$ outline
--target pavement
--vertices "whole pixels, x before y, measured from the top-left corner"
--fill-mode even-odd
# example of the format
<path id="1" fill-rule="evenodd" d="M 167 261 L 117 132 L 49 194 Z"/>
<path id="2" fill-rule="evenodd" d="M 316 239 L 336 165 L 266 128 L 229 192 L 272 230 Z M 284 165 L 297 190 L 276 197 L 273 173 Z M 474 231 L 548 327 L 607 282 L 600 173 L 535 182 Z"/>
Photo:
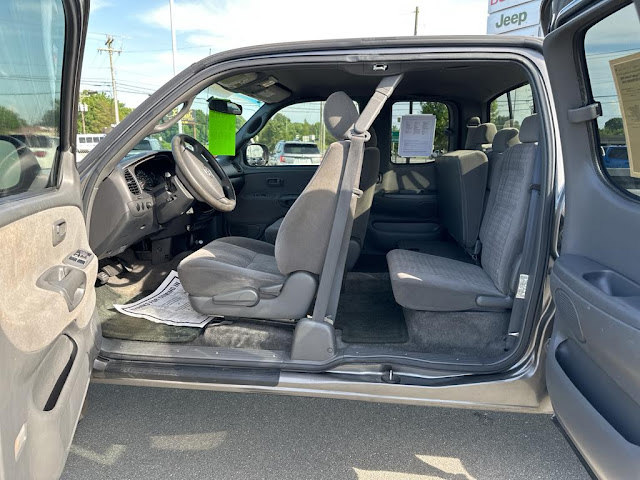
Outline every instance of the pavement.
<path id="1" fill-rule="evenodd" d="M 434 408 L 259 394 L 240 394 L 94 384 L 89 389 L 87 414 L 79 424 L 63 476 L 66 480 L 131 479 L 259 479 L 460 480 L 483 479 L 589 479 L 588 475 L 548 415 L 482 412 L 469 410 Z"/>

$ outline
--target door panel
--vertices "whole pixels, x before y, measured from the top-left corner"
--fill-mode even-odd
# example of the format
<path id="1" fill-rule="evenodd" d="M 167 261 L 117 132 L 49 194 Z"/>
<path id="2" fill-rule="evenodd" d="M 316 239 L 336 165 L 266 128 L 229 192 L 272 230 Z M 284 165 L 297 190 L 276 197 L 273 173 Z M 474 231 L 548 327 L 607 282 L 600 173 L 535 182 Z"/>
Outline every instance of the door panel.
<path id="1" fill-rule="evenodd" d="M 12 200 L 10 207 L 0 214 L 0 236 L 2 247 L 0 258 L 0 283 L 3 287 L 0 302 L 0 381 L 3 393 L 0 397 L 2 468 L 6 478 L 56 478 L 61 474 L 89 382 L 92 362 L 96 352 L 99 335 L 94 317 L 97 262 L 95 256 L 86 257 L 84 264 L 68 258 L 79 250 L 90 252 L 83 215 L 79 205 L 77 174 L 71 183 L 62 182 L 64 193 L 59 190 L 20 200 Z M 41 281 L 51 269 L 56 272 L 46 285 Z M 68 174 L 73 167 L 73 156 L 68 155 Z M 67 278 L 80 278 L 79 282 L 67 282 Z"/>
<path id="2" fill-rule="evenodd" d="M 85 396 L 99 337 L 95 316 L 95 289 L 97 261 L 90 252 L 82 206 L 80 182 L 73 153 L 80 65 L 88 2 L 83 0 L 4 0 L 3 21 L 12 27 L 0 30 L 3 48 L 0 52 L 3 74 L 0 78 L 0 107 L 4 113 L 0 119 L 0 309 L 0 479 L 56 479 L 61 475 Z"/>
<path id="3" fill-rule="evenodd" d="M 606 0 L 571 4 L 572 12 L 562 14 L 563 24 L 545 37 L 544 50 L 554 93 L 564 163 L 566 204 L 560 256 L 552 268 L 551 288 L 556 307 L 555 321 L 546 363 L 548 391 L 558 420 L 596 475 L 601 478 L 637 478 L 640 470 L 640 308 L 640 257 L 637 253 L 637 240 L 640 236 L 640 203 L 610 180 L 601 152 L 607 138 L 614 138 L 619 143 L 625 143 L 625 137 L 610 130 L 618 102 L 609 67 L 609 60 L 631 54 L 637 48 L 640 28 L 634 7 L 625 1 Z M 570 110 L 592 104 L 598 97 L 607 99 L 601 106 L 601 118 L 570 121 Z M 613 29 L 608 34 L 584 35 L 595 25 L 604 26 L 605 19 Z M 585 37 L 596 41 L 585 55 Z M 625 8 L 621 19 L 606 18 Z M 610 42 L 614 32 L 619 38 L 618 43 Z"/>
<path id="4" fill-rule="evenodd" d="M 316 171 L 316 167 L 302 166 L 283 166 L 279 167 L 245 167 L 244 185 L 238 194 L 235 211 L 225 214 L 225 216 L 230 234 L 255 238 L 261 238 L 266 227 L 285 215 L 297 197 L 304 189 Z"/>

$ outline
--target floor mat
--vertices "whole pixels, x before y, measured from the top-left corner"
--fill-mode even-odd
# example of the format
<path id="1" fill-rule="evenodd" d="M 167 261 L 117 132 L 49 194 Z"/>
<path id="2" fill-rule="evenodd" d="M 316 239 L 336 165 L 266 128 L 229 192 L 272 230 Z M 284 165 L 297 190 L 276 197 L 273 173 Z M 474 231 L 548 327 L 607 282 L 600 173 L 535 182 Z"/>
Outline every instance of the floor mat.
<path id="1" fill-rule="evenodd" d="M 395 300 L 392 293 L 388 274 L 378 274 L 358 272 L 349 272 L 347 276 L 343 290 L 341 294 L 336 317 L 335 328 L 341 330 L 341 340 L 346 343 L 404 343 L 408 341 L 407 329 L 402 310 Z"/>
<path id="2" fill-rule="evenodd" d="M 154 290 L 143 291 L 131 298 L 126 290 L 121 293 L 106 285 L 96 288 L 97 305 L 102 327 L 102 336 L 110 338 L 154 342 L 179 343 L 191 342 L 199 336 L 202 329 L 187 327 L 177 327 L 150 321 L 145 319 L 132 317 L 122 314 L 115 309 L 112 305 L 128 303 L 143 298 Z"/>

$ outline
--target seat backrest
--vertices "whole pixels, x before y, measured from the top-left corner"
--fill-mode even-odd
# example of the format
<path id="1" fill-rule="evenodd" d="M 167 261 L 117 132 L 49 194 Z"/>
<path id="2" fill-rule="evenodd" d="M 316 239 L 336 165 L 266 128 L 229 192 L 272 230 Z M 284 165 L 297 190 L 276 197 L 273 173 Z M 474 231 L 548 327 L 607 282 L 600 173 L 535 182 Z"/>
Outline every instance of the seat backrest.
<path id="1" fill-rule="evenodd" d="M 286 214 L 278 231 L 275 243 L 275 257 L 280 272 L 286 275 L 296 271 L 305 271 L 319 275 L 322 270 L 327 250 L 336 208 L 339 189 L 343 171 L 348 157 L 350 142 L 346 140 L 359 115 L 351 98 L 345 92 L 335 92 L 327 100 L 324 107 L 324 121 L 327 129 L 338 141 L 331 144 L 326 151 L 320 164 L 312 178 Z"/>
<path id="2" fill-rule="evenodd" d="M 540 121 L 537 114 L 523 119 L 519 136 L 522 143 L 510 146 L 502 155 L 492 186 L 480 230 L 480 239 L 482 243 L 482 254 L 481 261 L 482 267 L 500 291 L 507 295 L 511 293 L 512 274 L 517 258 L 522 251 L 526 225 L 528 204 L 540 133 Z"/>
<path id="3" fill-rule="evenodd" d="M 479 150 L 484 151 L 490 148 L 494 137 L 497 131 L 496 126 L 492 123 L 480 123 L 480 119 L 477 117 L 471 117 L 467 124 L 467 134 L 465 144 L 465 150 Z"/>
<path id="4" fill-rule="evenodd" d="M 510 147 L 520 143 L 518 129 L 514 128 L 504 128 L 498 131 L 494 137 L 491 150 L 487 152 L 489 169 L 488 178 L 488 189 L 490 190 L 497 176 L 501 159 L 504 152 Z"/>
<path id="5" fill-rule="evenodd" d="M 436 158 L 436 178 L 438 189 L 438 204 L 440 220 L 452 237 L 468 251 L 473 251 L 477 240 L 482 216 L 483 206 L 487 183 L 488 163 L 487 156 L 483 152 L 475 150 L 461 150 L 447 153 Z"/>

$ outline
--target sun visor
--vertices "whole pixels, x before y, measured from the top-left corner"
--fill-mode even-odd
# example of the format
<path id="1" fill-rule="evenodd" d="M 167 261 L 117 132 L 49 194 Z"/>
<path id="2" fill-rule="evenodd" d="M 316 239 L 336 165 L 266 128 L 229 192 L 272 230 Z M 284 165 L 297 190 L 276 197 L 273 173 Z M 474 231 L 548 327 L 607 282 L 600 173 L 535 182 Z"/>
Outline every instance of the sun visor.
<path id="1" fill-rule="evenodd" d="M 235 155 L 236 117 L 242 114 L 242 106 L 228 100 L 211 97 L 208 100 L 209 109 L 208 122 L 208 148 L 212 155 Z"/>

